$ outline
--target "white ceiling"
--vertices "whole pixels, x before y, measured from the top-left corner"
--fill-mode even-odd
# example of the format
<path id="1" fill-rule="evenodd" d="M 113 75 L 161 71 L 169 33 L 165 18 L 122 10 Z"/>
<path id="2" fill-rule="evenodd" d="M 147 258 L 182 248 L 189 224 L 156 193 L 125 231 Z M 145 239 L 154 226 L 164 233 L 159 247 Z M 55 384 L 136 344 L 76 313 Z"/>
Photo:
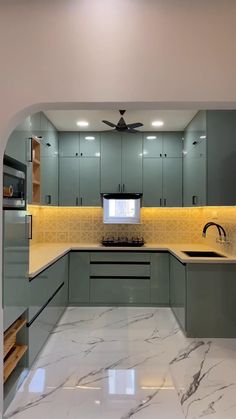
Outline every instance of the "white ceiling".
<path id="1" fill-rule="evenodd" d="M 102 131 L 112 129 L 101 121 L 106 120 L 117 123 L 120 117 L 119 112 L 114 110 L 101 110 L 97 111 L 93 110 L 57 110 L 53 111 L 46 111 L 45 113 L 49 119 L 59 131 Z M 191 120 L 197 111 L 195 110 L 163 110 L 165 111 L 157 110 L 130 110 L 125 113 L 124 118 L 126 123 L 142 122 L 145 125 L 138 130 L 142 131 L 182 131 Z M 75 122 L 79 120 L 84 120 L 89 122 L 89 126 L 85 128 L 78 127 Z M 155 120 L 161 120 L 165 123 L 161 128 L 154 127 L 150 124 Z"/>

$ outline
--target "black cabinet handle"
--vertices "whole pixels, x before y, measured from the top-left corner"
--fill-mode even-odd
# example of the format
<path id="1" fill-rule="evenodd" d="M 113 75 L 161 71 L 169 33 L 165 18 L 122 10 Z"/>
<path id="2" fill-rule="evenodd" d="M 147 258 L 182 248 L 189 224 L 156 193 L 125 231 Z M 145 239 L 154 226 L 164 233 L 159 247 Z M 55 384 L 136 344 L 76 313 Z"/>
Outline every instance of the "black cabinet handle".
<path id="1" fill-rule="evenodd" d="M 82 196 L 80 199 L 80 204 L 82 207 L 83 200 Z"/>
<path id="2" fill-rule="evenodd" d="M 118 187 L 119 193 L 121 190 L 121 184 L 119 184 Z"/>
<path id="3" fill-rule="evenodd" d="M 160 198 L 160 206 L 162 206 L 162 198 Z"/>
<path id="4" fill-rule="evenodd" d="M 192 196 L 192 205 L 197 205 L 197 196 L 193 195 L 195 196 Z"/>
<path id="5" fill-rule="evenodd" d="M 195 145 L 198 144 L 198 143 L 199 142 L 195 141 L 191 144 Z"/>
<path id="6" fill-rule="evenodd" d="M 167 157 L 167 154 L 165 152 L 164 156 Z"/>
<path id="7" fill-rule="evenodd" d="M 33 231 L 33 219 L 32 215 L 26 215 L 26 216 L 28 220 L 28 224 L 27 222 L 28 228 L 28 239 L 32 240 L 30 239 L 32 239 Z"/>
<path id="8" fill-rule="evenodd" d="M 29 138 L 30 142 L 30 157 L 28 161 L 31 162 L 33 162 L 33 150 L 32 137 Z"/>
<path id="9" fill-rule="evenodd" d="M 51 203 L 51 195 L 49 194 L 50 195 L 46 195 L 46 202 L 49 206 Z"/>
<path id="10" fill-rule="evenodd" d="M 165 197 L 164 202 L 164 206 L 166 206 L 167 200 Z"/>
<path id="11" fill-rule="evenodd" d="M 76 198 L 76 206 L 78 206 L 79 202 L 79 198 L 77 196 Z"/>
<path id="12" fill-rule="evenodd" d="M 160 157 L 162 157 L 162 154 L 160 154 Z"/>

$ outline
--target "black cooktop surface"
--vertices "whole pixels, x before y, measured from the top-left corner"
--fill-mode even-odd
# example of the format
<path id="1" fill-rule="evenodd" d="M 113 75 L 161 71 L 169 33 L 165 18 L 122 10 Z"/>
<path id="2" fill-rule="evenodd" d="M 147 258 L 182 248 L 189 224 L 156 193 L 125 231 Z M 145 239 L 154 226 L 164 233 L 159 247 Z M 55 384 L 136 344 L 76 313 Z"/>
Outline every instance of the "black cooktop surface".
<path id="1" fill-rule="evenodd" d="M 101 240 L 102 245 L 109 247 L 109 246 L 118 247 L 140 247 L 144 245 L 144 241 L 143 237 L 133 237 L 130 239 L 127 237 L 106 237 Z"/>

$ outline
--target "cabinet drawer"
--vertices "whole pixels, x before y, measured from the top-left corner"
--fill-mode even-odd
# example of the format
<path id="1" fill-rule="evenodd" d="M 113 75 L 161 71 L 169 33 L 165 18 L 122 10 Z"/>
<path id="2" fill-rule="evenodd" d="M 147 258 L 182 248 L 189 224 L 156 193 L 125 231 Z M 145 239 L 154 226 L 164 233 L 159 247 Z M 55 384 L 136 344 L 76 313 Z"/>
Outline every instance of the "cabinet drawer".
<path id="1" fill-rule="evenodd" d="M 150 260 L 150 254 L 151 253 L 138 251 L 134 252 L 130 251 L 126 252 L 120 252 L 112 251 L 110 252 L 103 251 L 99 252 L 91 252 L 90 256 L 90 260 L 93 262 L 99 261 L 110 262 L 149 262 Z"/>
<path id="2" fill-rule="evenodd" d="M 50 333 L 56 324 L 58 320 L 62 314 L 65 308 L 65 303 L 66 288 L 65 283 L 58 291 L 54 297 L 33 322 L 29 327 L 29 365 L 30 367 L 43 346 L 49 336 Z"/>
<path id="3" fill-rule="evenodd" d="M 41 308 L 50 298 L 53 294 L 63 282 L 66 278 L 67 272 L 67 257 L 64 257 L 58 261 L 35 278 L 30 282 L 30 294 L 29 317 L 29 322 Z"/>
<path id="4" fill-rule="evenodd" d="M 111 263 L 94 263 L 90 264 L 90 277 L 129 277 L 133 277 L 150 278 L 150 263 L 146 262 L 138 264 L 123 263 Z"/>
<path id="5" fill-rule="evenodd" d="M 90 303 L 123 304 L 135 304 L 149 303 L 150 287 L 150 281 L 148 280 L 135 279 L 121 278 L 103 278 L 99 279 L 90 279 Z"/>

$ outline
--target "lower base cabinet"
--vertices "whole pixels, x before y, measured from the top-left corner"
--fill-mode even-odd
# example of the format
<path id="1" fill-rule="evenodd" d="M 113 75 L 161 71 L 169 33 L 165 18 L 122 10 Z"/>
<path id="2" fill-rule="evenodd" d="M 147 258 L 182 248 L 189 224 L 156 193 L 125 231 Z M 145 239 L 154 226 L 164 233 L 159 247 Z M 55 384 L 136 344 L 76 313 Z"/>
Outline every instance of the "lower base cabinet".
<path id="1" fill-rule="evenodd" d="M 157 253 L 136 251 L 131 251 L 127 252 L 121 251 L 79 252 L 70 252 L 69 285 L 69 304 L 90 304 L 107 305 L 111 304 L 124 305 L 158 305 L 169 306 L 169 254 L 164 252 Z"/>
<path id="2" fill-rule="evenodd" d="M 28 331 L 29 337 L 29 353 L 28 358 L 29 366 L 31 366 L 59 319 L 63 313 L 68 304 L 68 256 L 64 256 L 35 278 L 30 283 L 30 298 L 32 302 L 29 311 Z"/>
<path id="3" fill-rule="evenodd" d="M 171 255 L 170 258 L 170 305 L 179 323 L 187 337 L 198 338 L 236 338 L 236 297 L 236 265 L 215 263 L 207 264 L 188 264 L 184 265 Z"/>

